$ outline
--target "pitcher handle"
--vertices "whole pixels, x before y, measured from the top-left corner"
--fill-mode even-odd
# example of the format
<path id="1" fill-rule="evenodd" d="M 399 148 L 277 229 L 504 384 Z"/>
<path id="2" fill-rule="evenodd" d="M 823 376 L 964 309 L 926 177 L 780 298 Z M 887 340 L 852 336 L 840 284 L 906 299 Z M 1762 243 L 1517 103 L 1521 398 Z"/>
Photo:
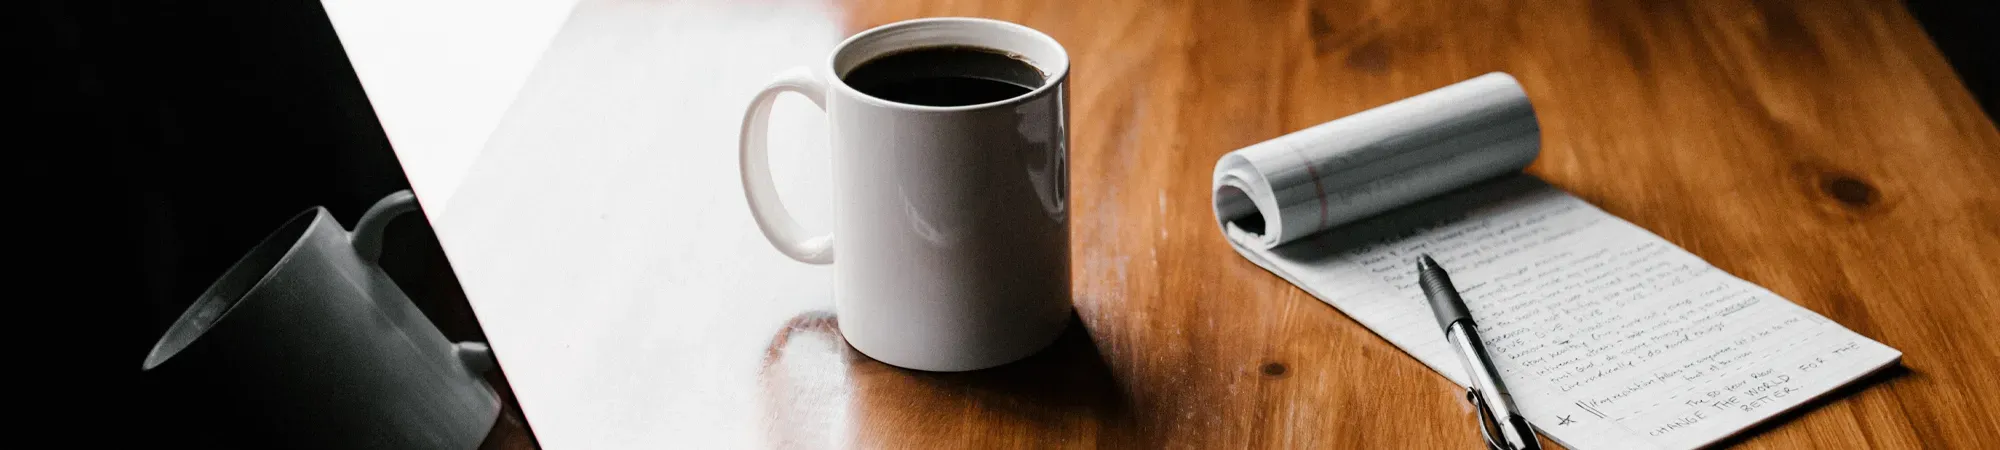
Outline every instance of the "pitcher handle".
<path id="1" fill-rule="evenodd" d="M 379 258 L 382 251 L 383 235 L 389 222 L 403 214 L 417 211 L 419 206 L 413 193 L 408 189 L 395 192 L 378 201 L 366 211 L 358 222 L 352 235 L 352 246 L 365 262 L 379 265 Z"/>
<path id="2" fill-rule="evenodd" d="M 366 263 L 379 266 L 383 243 L 383 236 L 388 224 L 396 218 L 404 214 L 419 211 L 419 205 L 416 196 L 408 189 L 392 193 L 377 202 L 366 211 L 358 222 L 351 236 L 351 246 Z M 472 373 L 484 373 L 496 367 L 497 363 L 488 344 L 476 341 L 453 343 L 453 352 L 459 363 Z"/>

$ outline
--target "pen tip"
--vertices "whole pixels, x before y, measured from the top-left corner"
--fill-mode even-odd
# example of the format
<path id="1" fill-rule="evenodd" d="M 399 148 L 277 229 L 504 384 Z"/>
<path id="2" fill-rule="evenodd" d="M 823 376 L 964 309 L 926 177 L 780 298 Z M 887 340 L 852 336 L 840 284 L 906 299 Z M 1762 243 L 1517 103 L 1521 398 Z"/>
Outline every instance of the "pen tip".
<path id="1" fill-rule="evenodd" d="M 1437 266 L 1436 262 L 1427 254 L 1421 254 L 1417 261 L 1418 269 L 1421 272 L 1434 271 Z"/>

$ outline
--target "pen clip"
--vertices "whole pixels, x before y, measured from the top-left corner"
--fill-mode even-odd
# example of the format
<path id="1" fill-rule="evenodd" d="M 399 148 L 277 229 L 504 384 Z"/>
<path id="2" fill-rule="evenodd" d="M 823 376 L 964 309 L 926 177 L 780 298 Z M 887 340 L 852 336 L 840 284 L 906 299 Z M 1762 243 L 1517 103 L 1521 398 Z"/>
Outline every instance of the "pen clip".
<path id="1" fill-rule="evenodd" d="M 1496 414 L 1485 401 L 1476 389 L 1468 387 L 1466 392 L 1467 398 L 1474 406 L 1478 413 L 1480 432 L 1489 450 L 1516 450 L 1503 445 L 1495 438 L 1501 434 L 1500 426 L 1496 418 Z"/>

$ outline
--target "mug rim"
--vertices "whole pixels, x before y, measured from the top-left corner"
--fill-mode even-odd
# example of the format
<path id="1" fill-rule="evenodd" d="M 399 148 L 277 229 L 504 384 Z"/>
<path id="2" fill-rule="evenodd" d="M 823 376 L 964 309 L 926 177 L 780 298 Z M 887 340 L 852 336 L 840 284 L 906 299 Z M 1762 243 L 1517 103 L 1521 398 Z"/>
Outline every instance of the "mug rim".
<path id="1" fill-rule="evenodd" d="M 835 89 L 872 106 L 919 112 L 959 112 L 1004 107 L 1028 102 L 1042 97 L 1065 83 L 1071 64 L 1069 52 L 1059 41 L 1036 29 L 1007 21 L 973 17 L 934 17 L 899 21 L 874 27 L 842 40 L 826 58 L 824 67 Z M 921 105 L 891 101 L 862 92 L 846 83 L 839 72 L 837 61 L 855 44 L 878 35 L 931 24 L 952 24 L 996 27 L 1011 33 L 1023 35 L 1049 46 L 1060 58 L 1059 64 L 1049 69 L 1044 78 L 1045 82 L 1026 93 L 1002 100 L 968 105 L 948 106 Z M 1031 61 L 1026 61 L 1038 69 L 1045 69 Z M 907 47 L 899 50 L 906 50 L 920 47 Z M 1008 49 L 994 49 L 1004 51 L 1013 52 Z"/>
<path id="2" fill-rule="evenodd" d="M 142 371 L 157 368 L 187 349 L 225 320 L 254 293 L 276 276 L 278 269 L 294 258 L 307 240 L 323 223 L 319 219 L 328 213 L 323 206 L 315 206 L 294 215 L 255 244 L 210 284 L 197 298 L 162 334 L 149 351 L 142 366 Z M 216 291 L 223 288 L 227 282 L 248 276 L 243 272 L 261 267 L 262 272 L 254 282 L 250 283 L 237 294 L 226 298 Z M 291 240 L 282 253 L 268 264 L 252 264 L 255 257 L 264 256 L 263 252 L 276 250 L 272 246 L 279 242 L 279 238 L 289 236 Z M 216 302 L 228 302 L 214 318 L 198 323 L 190 321 L 206 306 Z M 168 348 L 171 339 L 183 333 L 193 333 L 188 338 Z"/>

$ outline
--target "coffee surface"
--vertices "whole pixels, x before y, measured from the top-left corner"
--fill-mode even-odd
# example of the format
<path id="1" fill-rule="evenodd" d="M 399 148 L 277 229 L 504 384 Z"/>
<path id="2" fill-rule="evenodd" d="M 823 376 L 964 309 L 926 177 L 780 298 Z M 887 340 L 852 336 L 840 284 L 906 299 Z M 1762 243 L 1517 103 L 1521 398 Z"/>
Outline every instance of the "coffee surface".
<path id="1" fill-rule="evenodd" d="M 1044 83 L 1044 74 L 1033 65 L 997 50 L 965 46 L 942 46 L 912 49 L 884 55 L 863 63 L 848 72 L 842 79 L 849 85 L 867 95 L 894 102 L 917 105 L 942 107 L 974 105 L 1001 101 L 1027 94 Z"/>

